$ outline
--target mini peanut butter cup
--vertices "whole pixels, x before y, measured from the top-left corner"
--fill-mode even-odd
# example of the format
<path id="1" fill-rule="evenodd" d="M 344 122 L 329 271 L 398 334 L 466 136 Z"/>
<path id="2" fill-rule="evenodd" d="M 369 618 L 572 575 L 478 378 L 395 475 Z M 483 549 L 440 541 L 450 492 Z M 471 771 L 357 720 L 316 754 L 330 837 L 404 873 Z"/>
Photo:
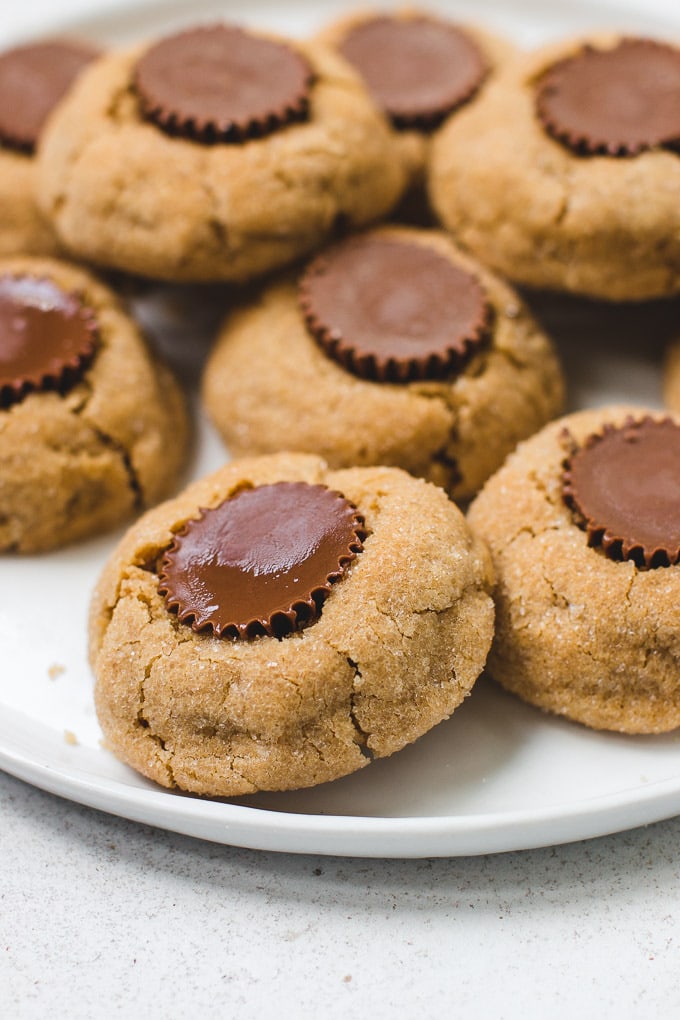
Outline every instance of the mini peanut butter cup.
<path id="1" fill-rule="evenodd" d="M 308 117 L 310 88 L 313 76 L 309 63 L 293 48 L 232 26 L 215 25 L 198 28 L 165 38 L 147 50 L 136 65 L 134 83 L 143 115 L 167 133 L 207 144 L 226 142 L 236 143 L 268 134 L 290 123 L 304 120 Z"/>
<path id="2" fill-rule="evenodd" d="M 94 357 L 98 338 L 95 313 L 83 303 L 77 295 L 61 290 L 52 280 L 24 275 L 0 275 L 0 407 L 5 408 L 23 399 L 28 392 L 57 390 L 63 392 L 78 381 Z"/>
<path id="3" fill-rule="evenodd" d="M 46 119 L 84 67 L 99 55 L 99 51 L 82 43 L 56 40 L 18 47 L 0 54 L 0 145 L 29 154 L 34 152 Z"/>
<path id="4" fill-rule="evenodd" d="M 363 548 L 363 519 L 351 502 L 325 486 L 296 482 L 282 482 L 242 490 L 213 509 L 202 510 L 199 518 L 187 522 L 163 557 L 159 577 L 159 592 L 165 597 L 166 605 L 195 631 L 210 630 L 217 636 L 244 640 L 266 635 L 280 638 L 316 620 L 331 589 Z"/>
<path id="5" fill-rule="evenodd" d="M 360 22 L 350 29 L 339 46 L 340 51 L 362 76 L 374 100 L 390 118 L 395 127 L 402 129 L 432 130 L 440 124 L 448 114 L 470 100 L 483 82 L 488 72 L 487 64 L 477 45 L 467 33 L 453 24 L 431 17 L 404 18 L 381 16 Z"/>
<path id="6" fill-rule="evenodd" d="M 299 284 L 299 304 L 310 332 L 328 355 L 353 374 L 377 381 L 402 383 L 416 380 L 444 378 L 460 371 L 488 338 L 492 313 L 479 280 L 427 246 L 403 240 L 369 235 L 346 240 L 315 259 L 308 267 Z"/>
<path id="7" fill-rule="evenodd" d="M 563 498 L 574 514 L 576 522 L 587 533 L 589 546 L 601 546 L 608 557 L 618 560 L 631 560 L 641 567 L 651 568 L 671 565 L 680 562 L 680 428 L 670 419 L 656 420 L 646 417 L 638 421 L 630 419 L 621 427 L 606 425 L 601 433 L 590 436 L 565 462 L 563 480 Z"/>
<path id="8" fill-rule="evenodd" d="M 625 38 L 612 49 L 597 49 L 587 45 L 576 55 L 555 63 L 541 78 L 536 95 L 536 112 L 546 131 L 576 154 L 583 155 L 601 154 L 620 157 L 633 156 L 655 147 L 677 149 L 680 145 L 680 49 L 646 39 Z"/>

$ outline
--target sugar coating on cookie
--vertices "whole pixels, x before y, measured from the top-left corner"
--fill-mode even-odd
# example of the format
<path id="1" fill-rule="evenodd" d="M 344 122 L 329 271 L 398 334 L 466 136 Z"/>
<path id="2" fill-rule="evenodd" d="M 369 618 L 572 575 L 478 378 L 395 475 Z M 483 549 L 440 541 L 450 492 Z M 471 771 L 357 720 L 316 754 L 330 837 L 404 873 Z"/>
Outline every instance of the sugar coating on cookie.
<path id="1" fill-rule="evenodd" d="M 0 256 L 17 254 L 58 255 L 59 244 L 51 228 L 39 211 L 34 198 L 35 182 L 34 153 L 47 118 L 81 72 L 99 53 L 94 47 L 78 41 L 54 39 L 17 47 L 0 53 Z"/>
<path id="2" fill-rule="evenodd" d="M 365 225 L 385 215 L 399 199 L 407 183 L 407 169 L 385 120 L 371 101 L 359 78 L 346 63 L 317 44 L 284 40 L 223 25 L 191 31 L 102 59 L 86 75 L 51 120 L 41 147 L 38 192 L 41 206 L 69 251 L 92 261 L 148 276 L 174 281 L 246 280 L 288 263 L 319 246 L 339 228 Z M 173 52 L 181 51 L 171 74 Z M 191 59 L 181 56 L 188 47 Z"/>
<path id="3" fill-rule="evenodd" d="M 522 445 L 490 480 L 470 508 L 469 523 L 490 546 L 496 574 L 496 633 L 487 669 L 495 679 L 530 703 L 598 729 L 635 733 L 661 733 L 680 726 L 680 631 L 676 623 L 680 581 L 678 514 L 680 509 L 680 419 L 631 407 L 613 407 L 579 412 L 554 422 Z"/>
<path id="4" fill-rule="evenodd" d="M 161 784 L 211 796 L 231 796 L 263 790 L 291 789 L 325 782 L 365 766 L 371 758 L 391 755 L 452 713 L 469 691 L 483 666 L 494 626 L 488 554 L 442 491 L 393 468 L 330 470 L 317 456 L 284 454 L 233 462 L 146 515 L 130 529 L 105 568 L 94 595 L 91 612 L 91 658 L 96 677 L 96 707 L 108 747 L 124 761 Z M 217 636 L 211 628 L 195 628 L 166 605 L 159 569 L 176 536 L 201 513 L 284 484 L 329 492 L 351 504 L 364 521 L 363 546 L 338 574 L 313 621 L 282 636 Z M 271 565 L 272 544 L 248 541 L 246 517 L 238 514 L 238 525 L 231 535 L 227 567 L 239 561 L 245 587 Z M 312 519 L 302 513 L 297 536 L 290 538 L 291 517 L 283 547 L 305 571 L 317 541 L 306 542 L 307 531 L 327 533 L 328 504 L 322 503 Z M 258 606 L 270 600 L 271 590 L 258 581 Z M 316 587 L 317 563 L 304 587 Z"/>
<path id="5" fill-rule="evenodd" d="M 139 331 L 111 291 L 85 271 L 60 261 L 25 257 L 0 260 L 0 551 L 35 552 L 54 548 L 107 529 L 167 495 L 176 480 L 186 452 L 188 426 L 183 398 L 170 372 L 149 353 Z"/>
<path id="6" fill-rule="evenodd" d="M 203 394 L 207 409 L 234 456 L 288 449 L 319 453 L 334 467 L 383 463 L 398 466 L 445 487 L 456 499 L 469 499 L 517 443 L 560 412 L 564 392 L 560 368 L 550 344 L 515 293 L 456 248 L 442 233 L 384 226 L 319 255 L 301 275 L 270 284 L 252 304 L 245 304 L 227 317 L 204 371 Z"/>
<path id="7" fill-rule="evenodd" d="M 515 282 L 534 287 L 573 292 L 609 300 L 638 300 L 669 295 L 680 291 L 680 211 L 674 197 L 680 187 L 678 96 L 680 92 L 680 49 L 650 40 L 616 36 L 602 36 L 553 44 L 505 68 L 495 81 L 442 128 L 433 144 L 429 176 L 429 194 L 440 221 L 475 255 Z"/>

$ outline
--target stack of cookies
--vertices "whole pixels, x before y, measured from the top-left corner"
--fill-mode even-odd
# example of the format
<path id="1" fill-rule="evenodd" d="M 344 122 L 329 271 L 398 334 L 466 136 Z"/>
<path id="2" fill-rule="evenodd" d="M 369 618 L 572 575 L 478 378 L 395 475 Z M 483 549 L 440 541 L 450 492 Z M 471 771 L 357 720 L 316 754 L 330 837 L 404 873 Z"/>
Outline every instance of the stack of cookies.
<path id="1" fill-rule="evenodd" d="M 307 786 L 337 778 L 405 746 L 455 711 L 484 669 L 527 701 L 595 727 L 648 734 L 680 725 L 680 631 L 670 599 L 680 578 L 680 418 L 624 406 L 554 420 L 564 409 L 564 380 L 555 348 L 513 284 L 618 301 L 656 298 L 680 292 L 680 50 L 664 42 L 610 37 L 576 41 L 528 57 L 485 31 L 416 11 L 346 17 L 306 42 L 225 24 L 203 25 L 120 52 L 98 53 L 81 44 L 59 41 L 14 49 L 0 57 L 0 276 L 0 551 L 41 552 L 107 529 L 144 510 L 106 563 L 92 602 L 90 641 L 97 709 L 107 744 L 121 759 L 162 785 L 214 797 Z M 234 460 L 174 496 L 188 450 L 189 412 L 181 389 L 97 271 L 144 278 L 155 285 L 230 283 L 230 303 L 202 371 L 201 400 Z M 668 400 L 680 408 L 680 353 L 668 360 Z"/>

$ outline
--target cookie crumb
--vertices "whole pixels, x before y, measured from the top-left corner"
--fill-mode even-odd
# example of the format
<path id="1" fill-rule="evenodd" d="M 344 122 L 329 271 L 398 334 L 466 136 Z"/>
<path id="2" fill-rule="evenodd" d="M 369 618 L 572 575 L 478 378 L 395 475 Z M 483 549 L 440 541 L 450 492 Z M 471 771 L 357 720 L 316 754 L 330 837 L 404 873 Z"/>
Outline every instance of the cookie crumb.
<path id="1" fill-rule="evenodd" d="M 56 680 L 60 676 L 66 672 L 66 667 L 63 665 L 58 663 L 54 663 L 47 669 L 48 677 L 52 680 Z"/>
<path id="2" fill-rule="evenodd" d="M 78 741 L 76 735 L 72 731 L 68 730 L 64 730 L 64 738 L 65 742 L 71 746 L 78 746 Z"/>
<path id="3" fill-rule="evenodd" d="M 352 976 L 348 974 L 344 976 L 343 981 L 345 983 L 350 983 L 352 980 Z"/>

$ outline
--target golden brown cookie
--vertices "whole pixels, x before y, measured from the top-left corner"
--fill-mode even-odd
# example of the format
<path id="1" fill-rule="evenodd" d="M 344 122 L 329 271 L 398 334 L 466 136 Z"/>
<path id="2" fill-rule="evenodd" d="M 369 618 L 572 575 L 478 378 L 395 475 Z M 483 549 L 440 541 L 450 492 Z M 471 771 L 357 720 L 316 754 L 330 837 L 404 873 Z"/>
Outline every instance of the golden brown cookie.
<path id="1" fill-rule="evenodd" d="M 680 726 L 680 631 L 677 608 L 680 596 L 680 418 L 627 406 L 578 412 L 553 423 L 521 446 L 488 482 L 469 510 L 469 523 L 490 547 L 496 573 L 496 633 L 487 669 L 495 679 L 530 703 L 595 728 L 632 733 L 660 733 Z"/>
<path id="2" fill-rule="evenodd" d="M 515 49 L 509 42 L 473 25 L 462 25 L 416 8 L 405 8 L 390 13 L 364 10 L 343 16 L 323 30 L 316 38 L 346 59 L 362 77 L 374 101 L 385 114 L 394 132 L 394 140 L 410 170 L 412 189 L 405 210 L 406 214 L 420 213 L 421 219 L 432 219 L 421 191 L 433 132 L 448 116 L 462 110 L 472 98 L 487 86 L 502 66 L 515 56 Z"/>
<path id="3" fill-rule="evenodd" d="M 676 340 L 668 346 L 665 358 L 663 374 L 663 395 L 665 405 L 675 412 L 680 413 L 680 342 Z"/>
<path id="4" fill-rule="evenodd" d="M 34 552 L 50 549 L 105 530 L 166 495 L 175 481 L 187 450 L 187 419 L 183 398 L 170 372 L 150 355 L 136 326 L 124 311 L 113 293 L 85 271 L 55 260 L 17 257 L 0 261 L 0 551 Z"/>
<path id="5" fill-rule="evenodd" d="M 206 407 L 234 456 L 286 449 L 318 453 L 334 467 L 383 463 L 398 466 L 443 486 L 457 499 L 469 499 L 521 438 L 530 435 L 561 410 L 563 395 L 561 372 L 552 347 L 514 291 L 458 250 L 444 234 L 401 227 L 383 227 L 343 242 L 312 261 L 300 280 L 291 278 L 269 285 L 256 301 L 229 315 L 204 371 L 203 391 Z M 373 349 L 360 349 L 365 340 Z"/>
<path id="6" fill-rule="evenodd" d="M 91 613 L 91 658 L 97 679 L 95 704 L 108 747 L 121 759 L 162 785 L 219 797 L 307 786 L 334 779 L 402 748 L 452 713 L 470 690 L 483 665 L 494 628 L 488 553 L 470 532 L 461 514 L 440 490 L 393 468 L 331 470 L 317 457 L 283 453 L 271 457 L 234 461 L 144 516 L 129 531 L 110 560 L 95 591 Z"/>
<path id="7" fill-rule="evenodd" d="M 48 40 L 17 47 L 0 54 L 0 256 L 19 254 L 42 255 L 55 255 L 59 253 L 59 245 L 51 228 L 38 209 L 34 198 L 35 182 L 35 149 L 47 118 L 81 71 L 97 55 L 93 48 L 82 43 L 65 40 Z"/>
<path id="8" fill-rule="evenodd" d="M 680 49 L 666 44 L 617 36 L 600 36 L 552 45 L 505 69 L 496 82 L 442 128 L 434 142 L 429 183 L 431 200 L 441 220 L 472 253 L 510 279 L 532 287 L 569 291 L 610 300 L 638 300 L 669 295 L 680 291 L 680 153 L 680 119 L 677 100 L 680 89 Z"/>
<path id="9" fill-rule="evenodd" d="M 406 174 L 386 124 L 350 67 L 316 44 L 293 43 L 216 24 L 103 58 L 90 70 L 53 119 L 40 150 L 39 201 L 64 244 L 75 255 L 145 276 L 177 281 L 246 280 L 291 261 L 321 244 L 340 226 L 360 226 L 381 217 L 397 202 L 405 186 Z"/>

